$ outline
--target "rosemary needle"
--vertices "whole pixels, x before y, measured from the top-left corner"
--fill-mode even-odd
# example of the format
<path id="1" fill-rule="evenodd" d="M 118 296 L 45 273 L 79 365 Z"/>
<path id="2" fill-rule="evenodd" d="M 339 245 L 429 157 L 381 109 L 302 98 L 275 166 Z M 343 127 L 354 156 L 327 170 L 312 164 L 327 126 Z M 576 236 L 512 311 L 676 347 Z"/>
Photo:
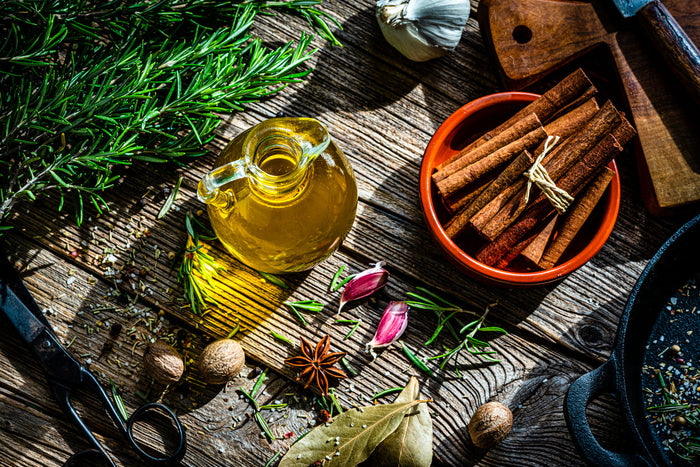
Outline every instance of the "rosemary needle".
<path id="1" fill-rule="evenodd" d="M 269 331 L 271 335 L 279 340 L 280 340 L 291 345 L 294 345 L 292 341 L 288 338 L 271 330 Z"/>
<path id="2" fill-rule="evenodd" d="M 168 212 L 172 206 L 176 198 L 180 188 L 183 177 L 181 176 L 176 183 L 174 188 L 170 193 L 170 194 L 164 203 L 157 216 L 158 220 L 162 219 Z"/>

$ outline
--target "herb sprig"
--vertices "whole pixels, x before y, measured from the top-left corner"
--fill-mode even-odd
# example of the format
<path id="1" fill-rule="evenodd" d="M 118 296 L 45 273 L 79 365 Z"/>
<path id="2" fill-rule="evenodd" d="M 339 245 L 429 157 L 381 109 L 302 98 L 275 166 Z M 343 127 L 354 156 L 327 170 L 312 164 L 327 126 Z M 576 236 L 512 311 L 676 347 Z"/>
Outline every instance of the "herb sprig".
<path id="1" fill-rule="evenodd" d="M 213 257 L 203 250 L 203 245 L 199 240 L 212 240 L 216 239 L 214 232 L 197 220 L 190 212 L 185 215 L 185 223 L 188 236 L 177 278 L 183 285 L 185 300 L 194 314 L 200 314 L 210 304 L 217 304 L 215 300 L 211 297 L 206 288 L 202 287 L 204 281 L 211 286 L 211 280 L 217 276 L 218 272 L 224 268 L 215 261 Z"/>
<path id="2" fill-rule="evenodd" d="M 137 161 L 166 162 L 206 153 L 202 146 L 212 139 L 222 113 L 243 110 L 247 104 L 270 95 L 306 76 L 311 70 L 300 67 L 314 52 L 308 48 L 312 37 L 302 32 L 295 47 L 291 41 L 275 49 L 267 49 L 249 31 L 258 14 L 271 14 L 277 11 L 303 17 L 332 44 L 338 43 L 325 20 L 338 24 L 317 8 L 321 0 L 262 1 L 254 0 L 224 4 L 210 0 L 166 1 L 114 0 L 96 3 L 65 0 L 30 0 L 0 2 L 0 17 L 13 19 L 2 30 L 4 39 L 0 41 L 0 89 L 13 91 L 0 93 L 0 223 L 6 219 L 18 201 L 56 194 L 60 211 L 67 197 L 72 197 L 77 224 L 82 222 L 85 205 L 90 204 L 100 213 L 108 206 L 99 193 L 117 183 L 115 168 Z"/>
<path id="3" fill-rule="evenodd" d="M 438 324 L 432 336 L 424 345 L 431 345 L 446 328 L 458 344 L 451 348 L 445 347 L 446 351 L 439 355 L 429 357 L 428 360 L 441 360 L 440 369 L 442 370 L 450 360 L 454 360 L 454 368 L 457 375 L 461 377 L 458 364 L 460 354 L 464 351 L 470 354 L 481 358 L 489 362 L 498 362 L 499 360 L 490 356 L 497 353 L 491 347 L 489 343 L 475 336 L 480 332 L 491 332 L 507 334 L 505 329 L 493 326 L 484 326 L 485 320 L 490 310 L 495 304 L 488 305 L 481 316 L 471 311 L 465 310 L 422 287 L 416 289 L 423 294 L 407 293 L 413 300 L 406 301 L 408 305 L 414 308 L 433 311 L 438 319 Z M 465 324 L 457 316 L 465 314 L 477 315 L 477 319 Z"/>

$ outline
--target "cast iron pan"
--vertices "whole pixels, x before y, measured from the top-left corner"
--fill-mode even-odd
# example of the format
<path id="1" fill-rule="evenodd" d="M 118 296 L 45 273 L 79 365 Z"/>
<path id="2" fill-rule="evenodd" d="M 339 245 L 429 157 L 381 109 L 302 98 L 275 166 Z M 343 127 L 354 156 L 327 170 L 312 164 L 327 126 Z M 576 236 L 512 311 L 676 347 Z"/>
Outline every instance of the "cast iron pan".
<path id="1" fill-rule="evenodd" d="M 650 336 L 658 317 L 672 295 L 700 271 L 700 214 L 680 228 L 660 249 L 650 261 L 638 280 L 629 297 L 619 327 L 614 348 L 609 360 L 598 368 L 580 377 L 572 384 L 567 393 L 564 406 L 565 417 L 571 433 L 582 455 L 592 464 L 610 466 L 644 465 L 657 466 L 669 465 L 672 461 L 664 456 L 658 437 L 654 435 L 646 417 L 645 399 L 642 390 L 642 367 Z M 634 441 L 631 452 L 621 453 L 613 452 L 602 447 L 592 433 L 586 417 L 586 407 L 591 399 L 605 392 L 614 392 L 621 405 L 623 415 Z M 696 350 L 699 339 L 693 335 Z"/>

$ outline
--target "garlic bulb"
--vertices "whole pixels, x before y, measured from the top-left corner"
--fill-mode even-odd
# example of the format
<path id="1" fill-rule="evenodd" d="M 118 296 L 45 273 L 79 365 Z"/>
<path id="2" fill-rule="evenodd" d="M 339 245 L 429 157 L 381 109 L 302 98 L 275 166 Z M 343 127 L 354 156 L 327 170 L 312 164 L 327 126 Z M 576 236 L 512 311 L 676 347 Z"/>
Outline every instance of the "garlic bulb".
<path id="1" fill-rule="evenodd" d="M 377 0 L 376 14 L 380 27 L 385 38 L 390 44 L 410 60 L 417 61 L 424 61 L 441 56 L 455 48 L 461 39 L 462 30 L 467 22 L 470 11 L 470 5 L 469 0 Z"/>

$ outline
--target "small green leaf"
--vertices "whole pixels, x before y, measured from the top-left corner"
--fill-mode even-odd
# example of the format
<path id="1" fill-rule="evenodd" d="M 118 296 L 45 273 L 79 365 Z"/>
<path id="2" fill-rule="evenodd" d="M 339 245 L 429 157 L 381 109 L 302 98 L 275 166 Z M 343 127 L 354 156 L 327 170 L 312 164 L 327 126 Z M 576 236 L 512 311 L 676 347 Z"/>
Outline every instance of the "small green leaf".
<path id="1" fill-rule="evenodd" d="M 179 191 L 180 187 L 183 178 L 181 175 L 175 185 L 175 186 L 168 197 L 164 203 L 157 216 L 158 221 L 165 216 L 172 206 L 174 202 Z"/>

